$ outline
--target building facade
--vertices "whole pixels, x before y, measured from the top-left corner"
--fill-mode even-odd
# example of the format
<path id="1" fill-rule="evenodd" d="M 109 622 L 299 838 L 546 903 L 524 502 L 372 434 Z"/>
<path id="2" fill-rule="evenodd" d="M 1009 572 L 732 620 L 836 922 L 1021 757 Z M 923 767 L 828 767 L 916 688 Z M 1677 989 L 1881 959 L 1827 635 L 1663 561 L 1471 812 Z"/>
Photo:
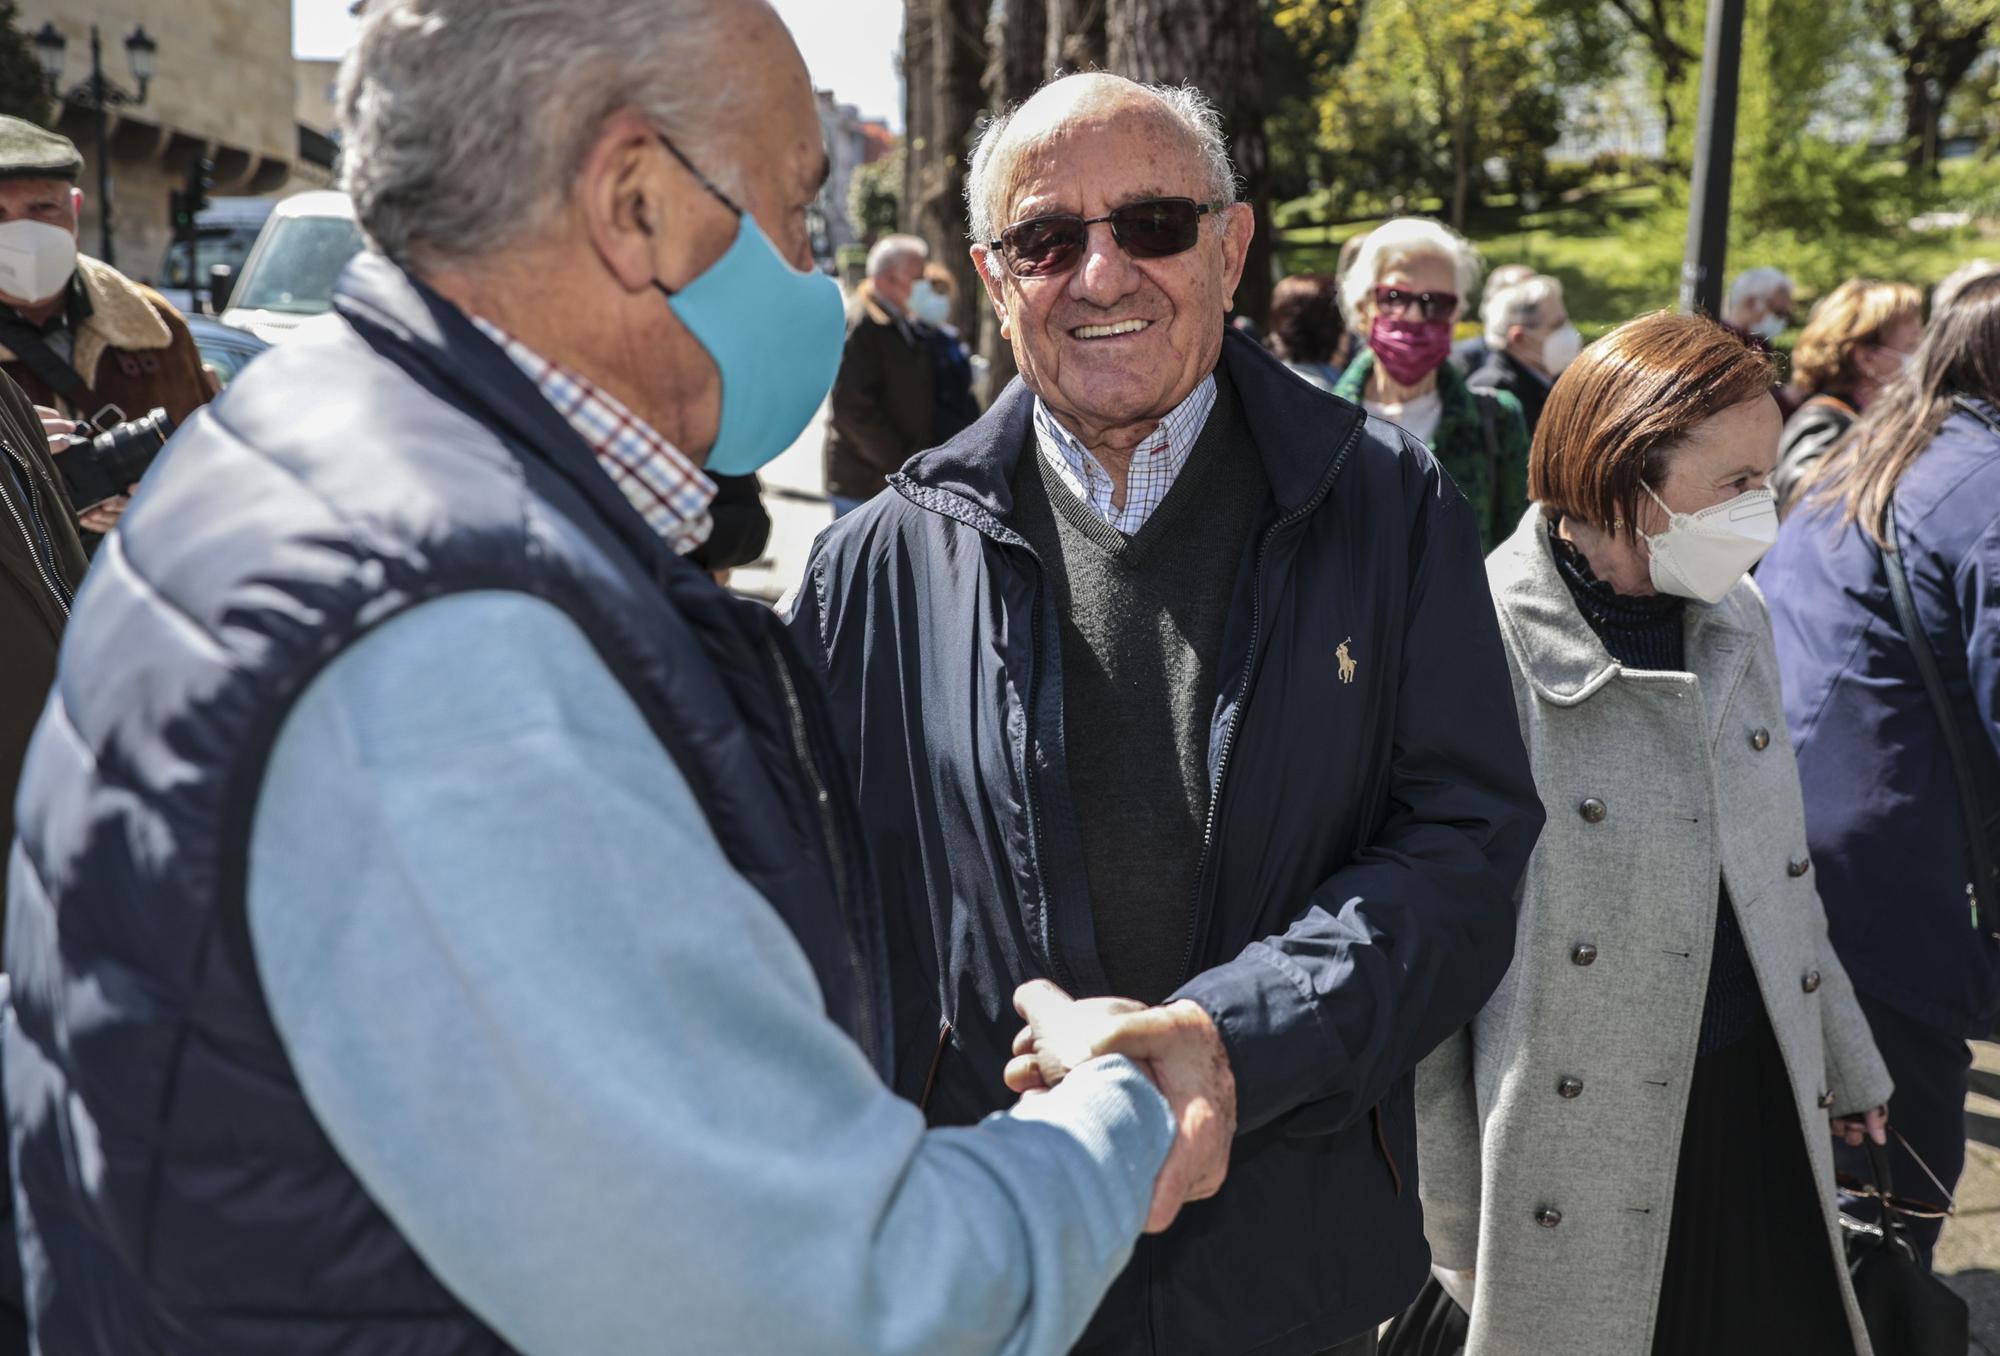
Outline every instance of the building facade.
<path id="1" fill-rule="evenodd" d="M 285 0 L 17 0 L 16 26 L 30 37 L 48 21 L 68 40 L 61 89 L 70 91 L 90 78 L 91 27 L 99 31 L 106 79 L 130 91 L 136 88 L 124 42 L 135 26 L 142 25 L 158 44 L 154 73 L 142 104 L 112 108 L 107 115 L 111 181 L 113 262 L 131 277 L 156 280 L 172 235 L 169 194 L 185 185 L 192 162 L 206 157 L 214 166 L 212 193 L 216 196 L 251 196 L 275 192 L 291 181 L 300 152 L 290 6 Z M 85 159 L 82 247 L 90 255 L 102 254 L 96 114 L 86 106 L 65 102 L 54 125 L 77 144 Z"/>

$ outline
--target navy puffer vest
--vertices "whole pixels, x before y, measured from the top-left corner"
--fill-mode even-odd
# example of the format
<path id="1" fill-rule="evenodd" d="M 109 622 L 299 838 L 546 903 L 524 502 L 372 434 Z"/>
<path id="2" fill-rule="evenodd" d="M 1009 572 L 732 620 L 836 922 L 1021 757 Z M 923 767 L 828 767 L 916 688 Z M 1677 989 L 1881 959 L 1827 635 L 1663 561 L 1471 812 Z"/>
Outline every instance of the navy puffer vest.
<path id="1" fill-rule="evenodd" d="M 349 1352 L 409 1356 L 504 1352 L 505 1344 L 436 1280 L 342 1161 L 310 1113 L 268 1012 L 248 937 L 244 895 L 248 835 L 268 751 L 291 705 L 320 668 L 373 627 L 425 600 L 460 591 L 514 589 L 550 601 L 581 626 L 689 779 L 730 861 L 779 909 L 813 962 L 831 1016 L 877 1058 L 887 1047 L 877 924 L 855 815 L 816 687 L 768 610 L 730 597 L 665 549 L 530 382 L 457 311 L 386 261 L 364 254 L 343 279 L 336 320 L 270 354 L 180 434 L 92 570 L 67 637 L 56 691 L 33 744 L 23 782 L 7 952 L 16 1018 L 5 1037 L 7 1107 L 19 1169 L 30 1306 L 47 1356 Z"/>

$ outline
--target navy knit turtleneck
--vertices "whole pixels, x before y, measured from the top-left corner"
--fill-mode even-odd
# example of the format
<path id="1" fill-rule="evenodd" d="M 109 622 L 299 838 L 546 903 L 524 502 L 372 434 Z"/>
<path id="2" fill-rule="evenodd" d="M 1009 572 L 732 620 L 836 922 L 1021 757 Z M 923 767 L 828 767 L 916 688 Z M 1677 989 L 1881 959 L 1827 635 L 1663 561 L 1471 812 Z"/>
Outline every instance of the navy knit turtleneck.
<path id="1" fill-rule="evenodd" d="M 1682 671 L 1686 669 L 1684 624 L 1686 600 L 1670 595 L 1633 596 L 1619 593 L 1595 575 L 1579 550 L 1558 535 L 1552 523 L 1549 529 L 1557 567 L 1582 616 L 1614 659 L 1629 669 Z M 1711 966 L 1697 1054 L 1706 1055 L 1733 1045 L 1750 1031 L 1760 999 L 1751 962 L 1728 891 L 1720 887 Z"/>

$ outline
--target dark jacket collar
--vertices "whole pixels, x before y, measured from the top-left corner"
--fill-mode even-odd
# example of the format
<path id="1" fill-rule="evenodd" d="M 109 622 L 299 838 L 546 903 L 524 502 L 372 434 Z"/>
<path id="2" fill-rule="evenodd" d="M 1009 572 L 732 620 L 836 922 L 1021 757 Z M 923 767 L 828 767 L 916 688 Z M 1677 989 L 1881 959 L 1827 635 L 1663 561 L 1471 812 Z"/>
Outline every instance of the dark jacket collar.
<path id="1" fill-rule="evenodd" d="M 672 554 L 600 466 L 588 446 L 521 369 L 454 304 L 390 260 L 369 249 L 350 262 L 336 286 L 332 306 L 365 341 L 431 391 L 489 428 L 522 455 L 534 457 L 552 468 L 578 490 L 643 559 Z"/>
<path id="2" fill-rule="evenodd" d="M 1354 403 L 1329 395 L 1296 376 L 1268 352 L 1232 329 L 1226 332 L 1217 371 L 1233 385 L 1281 514 L 1303 507 L 1324 484 L 1351 432 L 1366 417 Z M 1017 376 L 977 422 L 943 446 L 914 457 L 890 483 L 903 492 L 944 492 L 965 501 L 1001 521 L 1012 508 L 1011 481 L 1020 457 L 1031 444 L 1034 395 Z"/>

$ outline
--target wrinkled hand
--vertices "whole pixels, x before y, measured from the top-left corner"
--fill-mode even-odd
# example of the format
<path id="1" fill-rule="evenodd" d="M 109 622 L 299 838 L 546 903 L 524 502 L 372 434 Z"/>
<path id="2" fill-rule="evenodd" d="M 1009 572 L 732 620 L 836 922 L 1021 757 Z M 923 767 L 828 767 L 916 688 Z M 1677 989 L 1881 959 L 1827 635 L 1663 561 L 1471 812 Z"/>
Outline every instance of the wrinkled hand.
<path id="1" fill-rule="evenodd" d="M 1158 1233 L 1169 1227 L 1185 1202 L 1212 1197 L 1224 1183 L 1236 1127 L 1236 1089 L 1225 1046 L 1206 1011 L 1189 1000 L 1152 1008 L 1124 999 L 1070 1000 L 1058 986 L 1038 979 L 1016 990 L 1016 1009 L 1030 1025 L 1016 1043 L 1017 1054 L 1006 1069 L 1009 1086 L 1020 1092 L 1051 1086 L 1088 1058 L 1121 1053 L 1140 1065 L 1167 1100 L 1176 1125 L 1176 1137 L 1156 1183 L 1145 1232 Z"/>
<path id="2" fill-rule="evenodd" d="M 1832 1117 L 1830 1122 L 1834 1138 L 1849 1147 L 1859 1147 L 1869 1139 L 1879 1146 L 1886 1146 L 1888 1117 L 1886 1106 L 1878 1106 L 1858 1116 Z"/>

